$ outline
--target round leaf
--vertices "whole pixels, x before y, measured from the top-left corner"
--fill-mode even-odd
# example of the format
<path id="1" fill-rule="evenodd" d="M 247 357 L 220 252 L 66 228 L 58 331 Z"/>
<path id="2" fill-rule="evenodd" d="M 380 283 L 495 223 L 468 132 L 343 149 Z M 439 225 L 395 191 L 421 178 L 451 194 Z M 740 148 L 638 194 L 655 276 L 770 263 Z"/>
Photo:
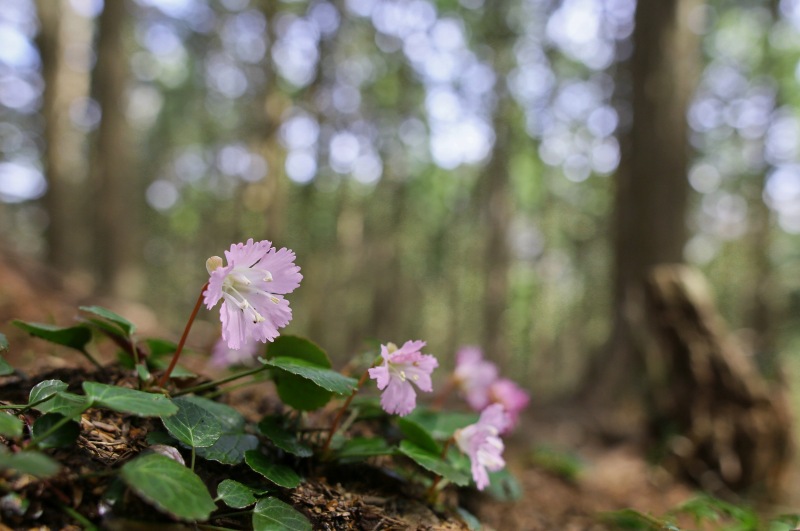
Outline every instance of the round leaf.
<path id="1" fill-rule="evenodd" d="M 287 452 L 300 457 L 310 457 L 313 453 L 312 449 L 308 446 L 298 441 L 296 436 L 283 428 L 279 417 L 266 417 L 258 424 L 258 428 L 261 433 L 270 439 L 275 446 Z"/>
<path id="2" fill-rule="evenodd" d="M 152 417 L 156 416 L 165 417 L 176 413 L 178 409 L 169 398 L 163 395 L 144 392 L 126 388 L 93 382 L 83 382 L 83 388 L 85 392 L 95 406 L 107 408 L 116 411 L 131 414 L 142 417 Z"/>
<path id="3" fill-rule="evenodd" d="M 172 436 L 191 447 L 208 447 L 214 444 L 223 433 L 223 426 L 215 417 L 208 414 L 206 410 L 183 398 L 177 398 L 172 402 L 178 406 L 178 413 L 161 419 L 164 425 Z"/>
<path id="4" fill-rule="evenodd" d="M 242 433 L 236 433 L 234 434 L 224 434 L 212 445 L 208 447 L 196 449 L 197 455 L 207 460 L 212 460 L 223 464 L 234 465 L 241 463 L 244 459 L 247 451 L 258 449 L 259 441 L 255 435 Z"/>
<path id="5" fill-rule="evenodd" d="M 8 452 L 0 452 L 0 470 L 10 469 L 22 474 L 26 474 L 41 478 L 46 478 L 54 476 L 60 471 L 61 467 L 59 463 L 43 453 L 28 450 L 12 454 Z"/>
<path id="6" fill-rule="evenodd" d="M 267 364 L 312 381 L 320 387 L 328 391 L 341 395 L 348 395 L 355 391 L 357 386 L 357 380 L 353 378 L 347 377 L 335 371 L 315 364 L 306 360 L 284 357 L 277 357 L 267 361 Z"/>
<path id="7" fill-rule="evenodd" d="M 251 469 L 260 474 L 273 483 L 279 486 L 287 488 L 296 488 L 302 481 L 299 475 L 290 468 L 279 464 L 273 463 L 265 456 L 257 450 L 252 450 L 245 453 L 245 461 Z"/>
<path id="8" fill-rule="evenodd" d="M 90 330 L 84 326 L 60 327 L 53 325 L 41 323 L 31 323 L 18 320 L 13 320 L 13 324 L 32 335 L 53 343 L 69 347 L 83 352 L 91 339 L 92 335 Z"/>
<path id="9" fill-rule="evenodd" d="M 153 453 L 138 457 L 127 463 L 121 468 L 121 477 L 126 484 L 147 502 L 177 518 L 189 521 L 205 521 L 217 507 L 202 480 L 194 472 L 177 462 L 162 455 Z"/>
<path id="10" fill-rule="evenodd" d="M 423 449 L 436 455 L 440 454 L 441 450 L 430 434 L 420 425 L 410 420 L 400 417 L 397 421 L 398 426 L 407 439 Z"/>
<path id="11" fill-rule="evenodd" d="M 99 306 L 82 306 L 78 308 L 83 311 L 100 317 L 114 324 L 118 330 L 124 336 L 131 336 L 135 329 L 135 325 L 115 312 Z"/>
<path id="12" fill-rule="evenodd" d="M 49 434 L 38 442 L 38 446 L 42 448 L 63 448 L 72 446 L 80 433 L 80 428 L 77 422 L 71 421 L 67 422 L 56 428 L 57 424 L 63 421 L 65 417 L 56 413 L 49 413 L 42 416 L 34 422 L 32 429 L 32 435 L 34 439 Z"/>
<path id="13" fill-rule="evenodd" d="M 11 438 L 19 437 L 22 433 L 23 422 L 17 417 L 5 412 L 0 411 L 0 435 Z"/>
<path id="14" fill-rule="evenodd" d="M 227 479 L 219 483 L 217 490 L 217 499 L 221 501 L 231 508 L 242 509 L 255 503 L 256 499 L 255 495 L 258 491 L 235 480 Z"/>
<path id="15" fill-rule="evenodd" d="M 268 497 L 258 501 L 253 511 L 252 524 L 254 531 L 312 531 L 312 526 L 310 522 L 303 514 L 296 510 L 291 506 L 275 498 Z"/>
<path id="16" fill-rule="evenodd" d="M 66 383 L 60 380 L 52 379 L 54 380 L 45 380 L 35 385 L 31 390 L 29 394 L 29 404 L 37 402 L 63 391 L 67 390 L 68 386 Z"/>
<path id="17" fill-rule="evenodd" d="M 332 396 L 331 392 L 321 388 L 313 382 L 283 370 L 276 370 L 273 378 L 275 382 L 279 396 L 284 403 L 297 410 L 306 411 L 313 411 L 326 405 Z M 267 358 L 283 357 L 304 360 L 324 369 L 332 366 L 330 360 L 324 350 L 312 342 L 296 336 L 281 335 L 270 344 L 267 350 Z"/>
<path id="18" fill-rule="evenodd" d="M 470 480 L 469 476 L 454 467 L 442 459 L 439 455 L 429 452 L 413 443 L 407 440 L 403 440 L 400 444 L 399 451 L 403 454 L 410 458 L 422 467 L 447 479 L 451 482 L 459 486 L 465 486 L 469 484 Z"/>

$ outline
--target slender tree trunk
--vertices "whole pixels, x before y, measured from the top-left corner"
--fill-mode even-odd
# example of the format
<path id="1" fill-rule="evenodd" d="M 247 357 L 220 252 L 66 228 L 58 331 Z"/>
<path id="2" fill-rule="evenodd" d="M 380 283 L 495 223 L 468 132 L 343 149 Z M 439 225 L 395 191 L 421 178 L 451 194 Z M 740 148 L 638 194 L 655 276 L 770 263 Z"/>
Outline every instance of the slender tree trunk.
<path id="1" fill-rule="evenodd" d="M 40 30 L 36 40 L 42 62 L 42 72 L 44 83 L 42 115 L 44 119 L 44 136 L 45 146 L 43 156 L 48 189 L 43 201 L 49 220 L 46 233 L 48 262 L 63 273 L 86 266 L 78 260 L 82 251 L 86 251 L 86 227 L 78 205 L 79 184 L 85 179 L 86 165 L 81 146 L 86 137 L 72 127 L 69 117 L 69 106 L 74 99 L 85 95 L 88 89 L 88 74 L 67 66 L 63 60 L 63 42 L 68 41 L 77 47 L 88 42 L 90 30 L 89 22 L 76 15 L 64 0 L 37 0 L 37 12 L 40 22 Z"/>
<path id="2" fill-rule="evenodd" d="M 489 162 L 483 170 L 477 190 L 479 194 L 479 207 L 486 226 L 483 266 L 484 274 L 483 312 L 482 316 L 483 328 L 482 343 L 488 357 L 495 360 L 508 360 L 506 333 L 510 262 L 509 235 L 513 207 L 511 199 L 508 161 L 510 152 L 510 130 L 514 113 L 513 102 L 505 84 L 499 81 L 495 92 L 497 100 L 493 120 L 495 136 L 494 148 Z M 494 68 L 499 80 L 505 79 L 514 61 L 510 55 L 513 35 L 506 22 L 508 2 L 502 2 L 501 5 L 493 6 L 485 26 L 489 30 L 485 40 L 491 43 L 494 51 Z"/>
<path id="3" fill-rule="evenodd" d="M 102 117 L 94 139 L 91 175 L 93 192 L 92 208 L 96 217 L 93 225 L 94 243 L 92 251 L 96 261 L 97 289 L 103 294 L 115 296 L 135 296 L 138 260 L 141 245 L 135 229 L 141 210 L 141 191 L 134 186 L 138 180 L 132 167 L 131 136 L 125 115 L 128 74 L 124 38 L 127 28 L 128 2 L 119 0 L 106 3 L 98 21 L 97 36 L 97 60 L 93 77 L 92 95 L 102 110 Z"/>
<path id="4" fill-rule="evenodd" d="M 633 35 L 634 51 L 629 65 L 631 74 L 633 122 L 622 143 L 622 159 L 616 177 L 613 238 L 614 275 L 613 279 L 614 321 L 608 348 L 594 363 L 587 378 L 587 390 L 596 403 L 612 401 L 631 392 L 635 382 L 640 381 L 643 364 L 639 341 L 643 318 L 643 283 L 649 270 L 657 264 L 682 262 L 687 235 L 686 214 L 689 191 L 687 173 L 690 156 L 686 112 L 696 84 L 700 58 L 699 37 L 688 28 L 689 14 L 702 4 L 701 0 L 638 1 Z"/>

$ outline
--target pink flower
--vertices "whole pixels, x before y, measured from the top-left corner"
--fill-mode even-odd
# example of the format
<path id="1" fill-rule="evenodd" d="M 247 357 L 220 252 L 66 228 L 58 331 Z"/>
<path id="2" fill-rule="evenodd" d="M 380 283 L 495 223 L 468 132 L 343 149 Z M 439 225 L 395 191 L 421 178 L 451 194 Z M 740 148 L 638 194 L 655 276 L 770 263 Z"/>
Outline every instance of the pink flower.
<path id="1" fill-rule="evenodd" d="M 425 341 L 408 341 L 399 349 L 392 343 L 381 345 L 382 365 L 369 369 L 369 378 L 377 380 L 377 387 L 383 391 L 381 398 L 381 405 L 387 413 L 404 416 L 410 413 L 416 407 L 416 394 L 412 382 L 423 392 L 432 392 L 431 372 L 438 366 L 438 362 L 434 356 L 419 352 L 426 345 Z"/>
<path id="2" fill-rule="evenodd" d="M 492 404 L 482 412 L 477 423 L 465 427 L 456 431 L 454 437 L 456 443 L 460 450 L 470 458 L 472 475 L 478 489 L 482 490 L 489 485 L 488 471 L 497 471 L 505 467 L 505 462 L 502 456 L 504 445 L 498 434 L 508 429 L 509 419 L 501 404 Z"/>
<path id="3" fill-rule="evenodd" d="M 247 337 L 239 350 L 230 348 L 224 339 L 220 338 L 213 346 L 209 365 L 215 368 L 224 368 L 236 365 L 246 365 L 252 363 L 256 358 L 263 347 L 261 343 L 252 337 Z"/>
<path id="4" fill-rule="evenodd" d="M 210 277 L 204 300 L 208 310 L 214 307 L 219 300 L 223 299 L 220 311 L 222 326 L 222 336 L 229 348 L 239 350 L 249 337 L 262 342 L 271 341 L 279 335 L 278 329 L 287 325 L 292 317 L 289 303 L 283 296 L 297 288 L 302 278 L 299 267 L 294 264 L 295 254 L 286 248 L 276 250 L 269 241 L 265 240 L 255 243 L 251 237 L 245 244 L 233 244 L 225 254 L 228 264 L 224 266 L 220 257 L 209 258 L 206 264 Z"/>
<path id="5" fill-rule="evenodd" d="M 502 378 L 492 383 L 489 389 L 489 398 L 491 402 L 501 404 L 507 412 L 509 419 L 508 429 L 501 432 L 511 431 L 517 425 L 520 412 L 527 407 L 530 400 L 530 395 L 514 382 L 510 379 Z"/>
<path id="6" fill-rule="evenodd" d="M 474 410 L 481 411 L 490 403 L 489 394 L 489 386 L 497 379 L 498 370 L 495 364 L 484 359 L 480 348 L 473 346 L 467 346 L 461 348 L 457 354 L 456 367 L 454 373 L 456 383 L 465 399 Z"/>

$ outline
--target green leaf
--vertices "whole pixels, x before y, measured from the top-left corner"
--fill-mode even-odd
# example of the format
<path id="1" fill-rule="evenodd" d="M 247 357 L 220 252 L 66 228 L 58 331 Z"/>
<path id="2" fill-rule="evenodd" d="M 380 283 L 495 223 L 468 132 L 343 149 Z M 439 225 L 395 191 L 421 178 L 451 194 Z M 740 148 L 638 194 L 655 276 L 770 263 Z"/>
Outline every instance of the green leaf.
<path id="1" fill-rule="evenodd" d="M 217 490 L 217 500 L 220 500 L 231 508 L 242 509 L 256 503 L 256 495 L 259 491 L 258 490 L 231 479 L 226 479 L 219 483 Z"/>
<path id="2" fill-rule="evenodd" d="M 138 377 L 140 381 L 145 382 L 149 381 L 151 378 L 151 374 L 146 364 L 144 363 L 140 363 L 134 366 Z"/>
<path id="3" fill-rule="evenodd" d="M 33 408 L 44 413 L 57 413 L 66 417 L 73 418 L 78 416 L 90 407 L 91 403 L 88 397 L 83 395 L 79 395 L 63 391 L 57 393 L 50 399 Z"/>
<path id="4" fill-rule="evenodd" d="M 441 476 L 453 483 L 459 486 L 465 486 L 469 484 L 470 478 L 467 474 L 457 469 L 442 459 L 439 455 L 429 452 L 413 443 L 407 440 L 402 440 L 399 448 L 400 452 L 408 457 L 424 468 Z"/>
<path id="5" fill-rule="evenodd" d="M 0 376 L 4 376 L 9 375 L 14 373 L 15 369 L 6 361 L 0 356 Z"/>
<path id="6" fill-rule="evenodd" d="M 115 312 L 99 306 L 82 306 L 78 308 L 83 311 L 100 317 L 114 324 L 118 330 L 123 336 L 131 336 L 135 330 L 135 325 Z"/>
<path id="7" fill-rule="evenodd" d="M 268 497 L 258 501 L 253 511 L 252 524 L 254 531 L 313 531 L 310 521 L 301 513 L 286 503 L 272 497 Z"/>
<path id="8" fill-rule="evenodd" d="M 11 438 L 19 437 L 22 433 L 23 423 L 19 418 L 6 412 L 0 411 L 0 435 Z"/>
<path id="9" fill-rule="evenodd" d="M 207 414 L 214 417 L 222 426 L 225 433 L 243 433 L 246 421 L 244 417 L 235 409 L 228 405 L 199 396 L 193 395 L 188 395 L 180 398 L 180 400 L 189 402 L 205 410 Z"/>
<path id="10" fill-rule="evenodd" d="M 42 416 L 35 421 L 32 427 L 32 438 L 38 438 L 50 432 L 49 434 L 38 442 L 39 448 L 65 448 L 73 445 L 80 433 L 80 428 L 77 422 L 69 421 L 53 430 L 65 417 L 56 413 L 49 413 Z"/>
<path id="11" fill-rule="evenodd" d="M 396 448 L 388 444 L 385 439 L 378 437 L 373 438 L 354 438 L 346 441 L 343 445 L 336 453 L 337 459 L 360 458 L 364 458 L 383 455 L 390 455 L 394 453 Z"/>
<path id="12" fill-rule="evenodd" d="M 273 376 L 279 396 L 284 403 L 297 410 L 308 411 L 319 409 L 329 402 L 332 396 L 331 392 L 321 388 L 315 383 L 307 379 L 283 370 L 276 370 Z M 294 336 L 281 335 L 272 342 L 267 350 L 267 358 L 283 357 L 304 360 L 324 369 L 329 369 L 332 365 L 326 353 L 315 344 L 305 339 Z"/>
<path id="13" fill-rule="evenodd" d="M 90 329 L 85 326 L 81 325 L 70 327 L 60 327 L 53 325 L 41 323 L 31 323 L 18 320 L 13 320 L 13 324 L 32 335 L 53 343 L 65 346 L 84 352 L 86 345 L 90 342 L 92 335 Z"/>
<path id="14" fill-rule="evenodd" d="M 167 433 L 162 431 L 150 431 L 146 436 L 146 440 L 149 445 L 156 445 L 158 444 L 170 446 L 174 446 L 177 444 L 177 440 L 172 437 Z"/>
<path id="15" fill-rule="evenodd" d="M 423 428 L 436 440 L 444 441 L 450 439 L 456 430 L 477 422 L 479 418 L 479 413 L 447 412 L 431 411 L 421 407 L 416 409 L 404 419 L 409 420 L 414 422 Z"/>
<path id="16" fill-rule="evenodd" d="M 207 410 L 186 399 L 180 397 L 173 400 L 173 404 L 178 405 L 178 412 L 162 419 L 164 425 L 171 435 L 183 443 L 195 448 L 212 446 L 223 433 L 223 426 L 214 416 L 208 415 Z"/>
<path id="17" fill-rule="evenodd" d="M 326 390 L 341 395 L 349 395 L 356 390 L 357 384 L 357 380 L 353 378 L 347 377 L 335 371 L 316 365 L 313 363 L 305 360 L 285 357 L 277 357 L 267 361 L 267 364 L 309 380 Z"/>
<path id="18" fill-rule="evenodd" d="M 150 353 L 150 358 L 159 358 L 171 355 L 177 350 L 177 343 L 167 340 L 155 338 L 149 338 L 144 341 L 148 348 Z"/>
<path id="19" fill-rule="evenodd" d="M 9 364 L 0 356 L 0 376 L 5 376 L 14 373 L 14 368 Z M 0 333 L 0 353 L 7 351 L 9 348 L 9 344 L 7 339 L 4 334 Z"/>
<path id="20" fill-rule="evenodd" d="M 269 416 L 263 418 L 258 425 L 259 432 L 269 438 L 275 446 L 291 454 L 301 457 L 309 457 L 313 454 L 313 450 L 308 446 L 298 441 L 296 436 L 283 428 L 280 417 Z"/>
<path id="21" fill-rule="evenodd" d="M 48 456 L 42 453 L 30 450 L 15 453 L 5 452 L 0 453 L 0 470 L 10 469 L 22 474 L 27 474 L 42 479 L 54 476 L 60 471 L 61 467 L 59 463 Z"/>
<path id="22" fill-rule="evenodd" d="M 479 531 L 483 528 L 478 518 L 468 511 L 460 507 L 456 507 L 456 511 L 467 526 L 471 531 Z"/>
<path id="23" fill-rule="evenodd" d="M 236 433 L 232 434 L 224 434 L 210 447 L 196 449 L 197 455 L 207 460 L 211 460 L 228 465 L 235 465 L 244 461 L 246 452 L 257 449 L 259 445 L 259 440 L 255 435 L 242 433 Z"/>
<path id="24" fill-rule="evenodd" d="M 522 488 L 514 475 L 506 469 L 503 469 L 495 472 L 489 472 L 489 479 L 490 483 L 485 492 L 497 500 L 505 502 L 517 501 L 521 498 L 523 493 Z"/>
<path id="25" fill-rule="evenodd" d="M 52 379 L 54 380 L 46 380 L 38 383 L 32 388 L 29 394 L 29 399 L 28 403 L 31 404 L 42 400 L 63 391 L 67 390 L 68 386 L 66 383 L 60 380 Z"/>
<path id="26" fill-rule="evenodd" d="M 194 472 L 177 462 L 160 454 L 152 453 L 135 458 L 124 465 L 121 470 L 121 477 L 125 483 L 147 502 L 177 518 L 189 521 L 205 521 L 217 507 L 202 480 Z"/>
<path id="27" fill-rule="evenodd" d="M 429 433 L 419 424 L 411 420 L 404 418 L 397 418 L 397 424 L 401 431 L 406 437 L 410 441 L 419 447 L 435 455 L 440 455 L 441 449 Z"/>
<path id="28" fill-rule="evenodd" d="M 318 366 L 326 368 L 331 368 L 332 364 L 326 352 L 312 341 L 297 336 L 287 335 L 282 335 L 277 338 L 269 345 L 267 353 L 267 358 L 284 357 L 306 360 Z"/>
<path id="29" fill-rule="evenodd" d="M 302 481 L 299 475 L 290 468 L 279 464 L 273 463 L 264 455 L 257 450 L 252 450 L 245 453 L 245 461 L 251 469 L 260 474 L 273 483 L 279 486 L 287 488 L 296 488 Z"/>
<path id="30" fill-rule="evenodd" d="M 178 408 L 170 399 L 163 395 L 144 392 L 126 388 L 93 382 L 83 382 L 83 389 L 96 407 L 104 407 L 116 411 L 131 414 L 142 417 L 165 417 L 176 413 Z"/>

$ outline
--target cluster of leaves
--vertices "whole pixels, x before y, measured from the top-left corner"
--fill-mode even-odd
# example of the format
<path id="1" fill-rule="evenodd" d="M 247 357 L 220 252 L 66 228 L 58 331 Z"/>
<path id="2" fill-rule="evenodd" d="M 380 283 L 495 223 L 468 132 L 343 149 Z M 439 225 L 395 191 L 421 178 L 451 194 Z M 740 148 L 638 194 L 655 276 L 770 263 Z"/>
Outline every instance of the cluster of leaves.
<path id="1" fill-rule="evenodd" d="M 110 337 L 120 348 L 120 359 L 136 378 L 137 389 L 93 381 L 82 381 L 82 393 L 68 391 L 68 384 L 60 380 L 41 381 L 30 390 L 27 403 L 0 405 L 0 436 L 7 444 L 0 444 L 0 478 L 26 475 L 41 479 L 56 477 L 64 468 L 52 455 L 51 449 L 72 447 L 81 433 L 80 418 L 91 409 L 106 409 L 121 415 L 160 419 L 159 428 L 147 433 L 148 450 L 125 462 L 114 472 L 116 485 L 122 484 L 145 502 L 177 520 L 202 523 L 233 510 L 242 518 L 249 517 L 253 529 L 311 530 L 311 521 L 279 497 L 304 482 L 301 472 L 329 462 L 350 462 L 378 456 L 396 456 L 410 479 L 430 484 L 449 483 L 465 487 L 470 484 L 469 460 L 446 444 L 456 430 L 476 421 L 476 414 L 428 411 L 419 407 L 411 416 L 377 424 L 392 427 L 369 437 L 347 438 L 344 433 L 336 433 L 328 445 L 308 435 L 316 430 L 303 430 L 303 413 L 320 409 L 336 397 L 347 397 L 357 391 L 358 381 L 333 370 L 328 355 L 314 343 L 295 336 L 281 336 L 271 343 L 259 367 L 242 374 L 255 377 L 267 375 L 274 381 L 280 400 L 291 409 L 285 415 L 270 414 L 253 423 L 229 405 L 202 396 L 205 391 L 221 392 L 214 381 L 170 392 L 157 386 L 152 373 L 165 367 L 165 357 L 175 351 L 175 344 L 152 338 L 137 344 L 134 325 L 114 312 L 98 307 L 82 307 L 86 317 L 77 326 L 65 327 L 15 321 L 18 327 L 39 338 L 77 350 L 94 361 L 87 348 L 95 332 Z M 361 397 L 353 404 L 350 424 L 360 419 L 387 418 L 373 398 Z M 230 468 L 228 477 L 215 485 L 194 471 L 198 460 Z M 513 478 L 503 471 L 495 474 L 499 496 L 518 496 Z M 15 370 L 0 358 L 0 375 L 12 374 Z M 184 369 L 173 373 L 173 379 L 194 375 Z M 242 480 L 241 467 L 251 476 L 261 480 Z M 8 342 L 0 335 L 0 349 L 8 349 Z M 433 480 L 420 473 L 420 468 L 439 478 Z M 188 466 L 184 464 L 182 454 L 192 459 Z"/>
<path id="2" fill-rule="evenodd" d="M 765 520 L 751 507 L 736 505 L 708 495 L 701 495 L 676 507 L 663 516 L 658 517 L 631 509 L 627 509 L 604 514 L 603 519 L 618 529 L 657 531 L 684 531 L 688 529 L 679 525 L 679 521 L 688 520 L 701 529 L 710 528 L 732 531 L 792 531 L 800 525 L 800 515 L 783 515 Z"/>

